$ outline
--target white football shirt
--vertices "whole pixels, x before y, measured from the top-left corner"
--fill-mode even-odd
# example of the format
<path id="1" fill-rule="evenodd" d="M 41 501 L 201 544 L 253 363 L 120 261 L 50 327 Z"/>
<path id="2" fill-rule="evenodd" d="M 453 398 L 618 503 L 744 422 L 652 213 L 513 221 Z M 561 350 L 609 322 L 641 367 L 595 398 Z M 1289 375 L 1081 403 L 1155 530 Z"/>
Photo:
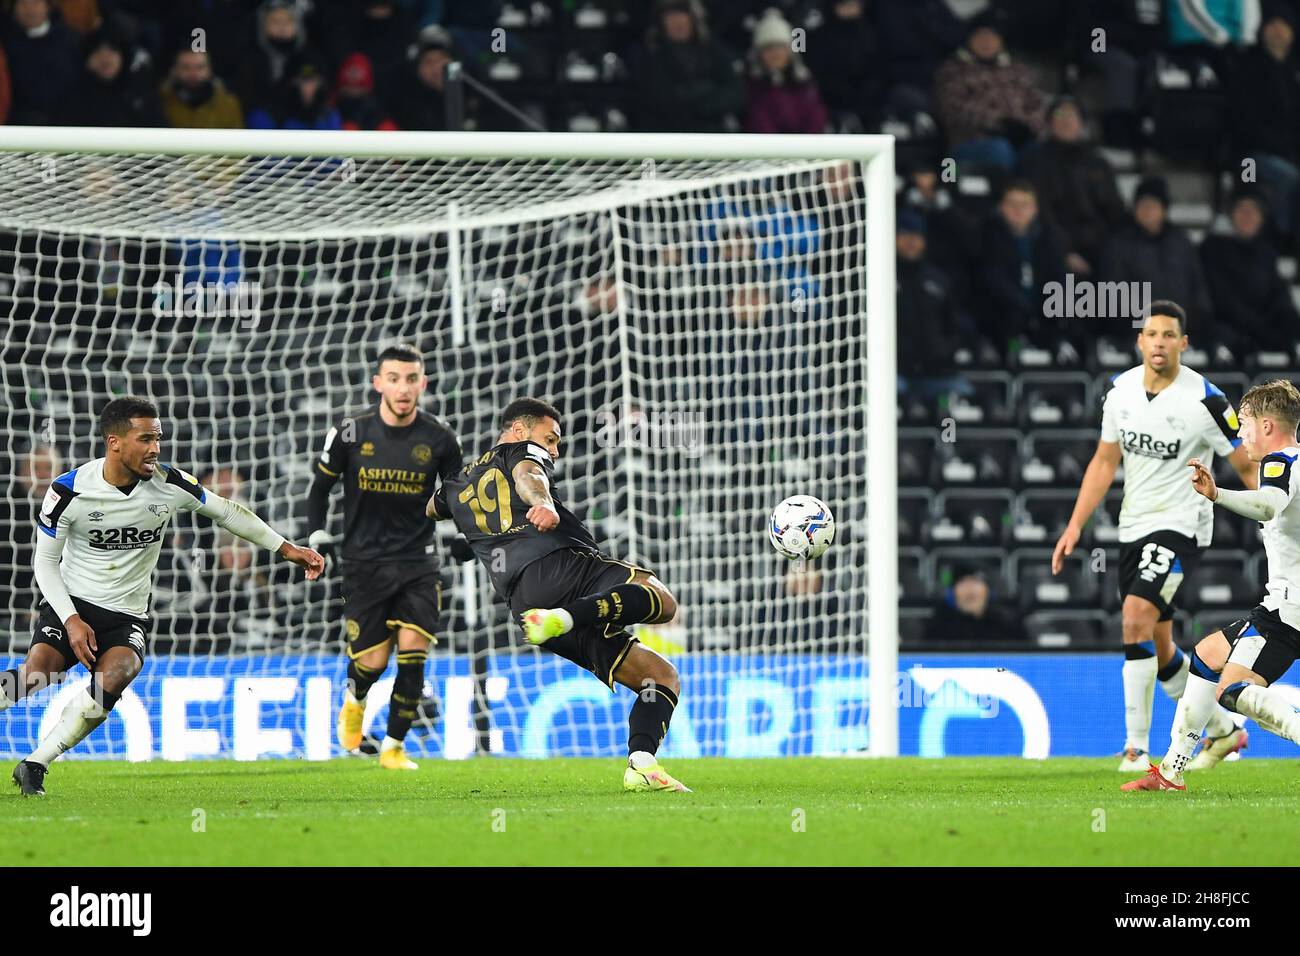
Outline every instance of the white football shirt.
<path id="1" fill-rule="evenodd" d="M 1171 384 L 1150 399 L 1144 389 L 1142 365 L 1116 375 L 1104 401 L 1101 440 L 1120 444 L 1124 470 L 1124 493 L 1119 522 L 1119 541 L 1131 543 L 1157 531 L 1170 530 L 1196 539 L 1198 546 L 1207 547 L 1212 540 L 1213 504 L 1193 490 L 1187 460 L 1196 457 L 1210 468 L 1215 454 L 1227 456 L 1239 445 L 1237 414 L 1222 392 L 1194 370 L 1184 366 Z"/>
<path id="2" fill-rule="evenodd" d="M 1268 581 L 1262 606 L 1278 612 L 1283 622 L 1300 631 L 1300 504 L 1295 503 L 1300 494 L 1300 476 L 1294 466 L 1300 455 L 1300 448 L 1293 446 L 1265 456 L 1260 462 L 1259 487 L 1277 487 L 1287 494 L 1287 504 L 1268 521 L 1260 524 L 1268 565 Z"/>
<path id="3" fill-rule="evenodd" d="M 154 570 L 158 561 L 164 536 L 173 517 L 182 511 L 198 511 L 227 528 L 236 520 L 239 534 L 274 550 L 284 540 L 243 507 L 206 491 L 193 476 L 178 468 L 159 463 L 151 479 L 138 481 L 127 494 L 104 479 L 102 457 L 57 477 L 44 498 L 37 520 L 38 530 L 59 553 L 59 575 L 69 595 L 110 610 L 142 618 L 147 618 Z M 56 612 L 60 612 L 56 594 L 44 594 Z M 51 548 L 38 547 L 38 559 Z"/>

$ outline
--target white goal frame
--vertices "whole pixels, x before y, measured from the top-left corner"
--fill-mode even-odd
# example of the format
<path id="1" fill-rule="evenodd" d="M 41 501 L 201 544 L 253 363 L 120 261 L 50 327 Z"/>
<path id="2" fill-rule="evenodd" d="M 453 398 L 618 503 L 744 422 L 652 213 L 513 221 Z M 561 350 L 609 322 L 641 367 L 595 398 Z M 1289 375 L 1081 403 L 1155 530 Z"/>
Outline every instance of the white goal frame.
<path id="1" fill-rule="evenodd" d="M 0 128 L 0 152 L 328 157 L 556 160 L 777 160 L 846 161 L 862 163 L 865 184 L 867 377 L 867 525 L 869 665 L 869 751 L 872 756 L 898 755 L 898 604 L 895 242 L 895 180 L 894 137 L 881 135 L 616 134 L 468 132 L 435 133 L 66 128 L 4 126 Z M 444 229 L 456 237 L 454 207 L 443 222 L 429 225 L 430 233 Z M 453 298 L 453 323 L 464 304 Z"/>

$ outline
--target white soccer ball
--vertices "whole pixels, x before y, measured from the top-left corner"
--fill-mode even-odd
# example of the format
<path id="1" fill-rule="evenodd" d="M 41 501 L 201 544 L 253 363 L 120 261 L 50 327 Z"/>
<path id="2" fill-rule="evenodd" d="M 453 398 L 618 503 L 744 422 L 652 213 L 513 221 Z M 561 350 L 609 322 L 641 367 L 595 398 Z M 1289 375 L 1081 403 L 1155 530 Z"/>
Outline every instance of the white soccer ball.
<path id="1" fill-rule="evenodd" d="M 795 495 L 784 500 L 774 509 L 769 520 L 768 533 L 772 544 L 778 553 L 790 559 L 810 559 L 819 557 L 829 548 L 835 537 L 835 521 L 830 509 L 824 502 L 810 495 Z"/>

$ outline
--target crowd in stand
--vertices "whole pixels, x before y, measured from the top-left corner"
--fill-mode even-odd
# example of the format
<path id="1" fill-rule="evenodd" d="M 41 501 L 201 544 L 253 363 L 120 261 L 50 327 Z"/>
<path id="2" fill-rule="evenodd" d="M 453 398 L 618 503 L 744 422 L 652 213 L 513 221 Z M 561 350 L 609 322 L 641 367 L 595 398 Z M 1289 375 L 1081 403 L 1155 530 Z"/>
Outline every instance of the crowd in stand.
<path id="1" fill-rule="evenodd" d="M 499 0 L 0 0 L 0 124 L 313 130 L 439 130 L 447 128 L 445 67 L 454 60 L 492 87 L 498 25 L 506 24 L 503 56 L 522 58 L 539 11 L 571 26 L 548 34 L 550 43 L 573 39 L 581 10 L 600 7 L 603 42 L 619 68 L 608 71 L 612 98 L 621 90 L 629 129 L 655 132 L 892 133 L 898 136 L 897 272 L 900 382 L 904 392 L 927 402 L 963 392 L 965 366 L 1009 367 L 1026 347 L 1049 349 L 1058 362 L 1079 364 L 1096 332 L 1132 328 L 1124 321 L 1101 327 L 1044 309 L 1044 287 L 1072 280 L 1146 285 L 1151 299 L 1171 298 L 1185 305 L 1192 341 L 1212 344 L 1220 366 L 1269 350 L 1292 352 L 1300 338 L 1300 318 L 1278 261 L 1300 245 L 1300 53 L 1300 0 L 689 0 L 579 0 L 545 3 Z M 1220 221 L 1203 239 L 1170 216 L 1189 173 L 1212 185 Z M 984 621 L 989 589 L 973 573 L 961 575 L 956 609 Z M 474 128 L 518 128 L 517 120 L 470 97 L 467 123 Z M 37 497 L 53 465 L 34 454 L 22 498 Z M 1134 156 L 1125 190 L 1107 148 Z M 733 301 L 760 294 L 765 310 L 769 294 L 757 287 L 732 290 Z M 816 277 L 785 277 L 802 290 L 816 288 Z"/>

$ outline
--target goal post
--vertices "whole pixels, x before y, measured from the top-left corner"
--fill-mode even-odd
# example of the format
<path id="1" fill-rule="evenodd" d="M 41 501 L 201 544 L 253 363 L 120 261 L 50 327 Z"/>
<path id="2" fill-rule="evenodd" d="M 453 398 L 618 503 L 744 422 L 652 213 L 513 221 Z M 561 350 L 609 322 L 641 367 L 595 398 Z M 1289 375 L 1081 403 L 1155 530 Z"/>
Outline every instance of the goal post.
<path id="1" fill-rule="evenodd" d="M 379 345 L 409 338 L 428 356 L 427 409 L 450 420 L 470 455 L 491 444 L 500 407 L 525 391 L 555 400 L 566 416 L 560 487 L 613 555 L 655 567 L 683 605 L 682 623 L 640 635 L 679 664 L 688 708 L 665 744 L 682 754 L 898 753 L 898 612 L 893 137 L 880 136 L 298 132 L 0 127 L 0 253 L 14 278 L 0 299 L 5 315 L 1 454 L 15 477 L 0 513 L 0 573 L 8 583 L 0 657 L 12 661 L 30 638 L 29 500 L 49 475 L 99 455 L 91 412 L 113 395 L 138 390 L 161 401 L 172 458 L 250 504 L 279 528 L 299 533 L 309 469 L 329 424 L 367 404 L 370 367 Z M 153 675 L 90 752 L 114 756 L 328 756 L 342 642 L 337 579 L 312 587 L 204 528 L 181 520 L 159 567 Z M 448 641 L 431 655 L 430 684 L 442 716 L 430 724 L 426 749 L 434 753 L 608 754 L 618 747 L 628 700 L 519 643 L 477 569 L 445 567 Z M 793 570 L 766 545 L 764 516 L 784 496 L 803 491 L 826 499 L 838 517 L 838 541 L 818 564 Z M 0 749 L 22 749 L 54 691 L 4 716 Z M 369 721 L 378 717 L 387 689 L 378 687 Z"/>

